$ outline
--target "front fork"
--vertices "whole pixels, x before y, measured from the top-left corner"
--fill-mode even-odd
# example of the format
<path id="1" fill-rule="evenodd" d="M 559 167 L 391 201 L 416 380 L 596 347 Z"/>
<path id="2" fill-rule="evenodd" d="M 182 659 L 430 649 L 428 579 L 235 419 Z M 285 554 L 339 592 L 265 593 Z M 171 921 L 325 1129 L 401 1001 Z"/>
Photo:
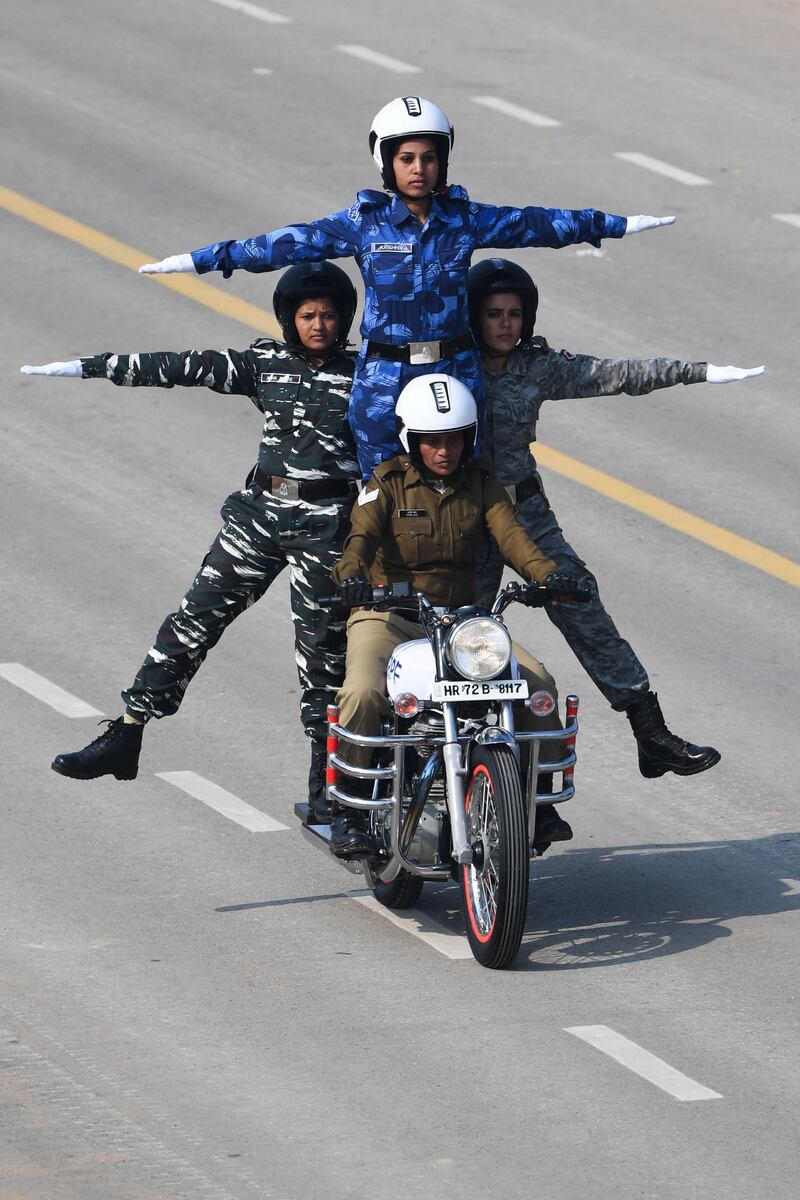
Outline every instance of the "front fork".
<path id="1" fill-rule="evenodd" d="M 465 796 L 466 794 L 465 783 L 469 758 L 469 746 L 461 747 L 458 740 L 457 720 L 453 706 L 446 703 L 443 708 L 445 740 L 442 751 L 447 790 L 447 799 L 451 828 L 452 848 L 452 858 L 460 865 L 469 865 L 472 861 L 472 849 L 468 836 Z"/>
<path id="2" fill-rule="evenodd" d="M 466 812 L 466 780 L 469 772 L 470 742 L 462 747 L 458 741 L 457 719 L 452 705 L 446 703 L 443 707 L 445 734 L 443 757 L 446 779 L 453 851 L 452 857 L 458 864 L 467 865 L 472 862 L 472 847 L 469 839 Z M 501 741 L 509 747 L 520 764 L 520 749 L 514 738 L 515 730 L 512 701 L 502 701 L 498 726 L 489 727 L 490 735 L 486 740 Z M 538 744 L 534 744 L 533 752 L 538 758 Z"/>

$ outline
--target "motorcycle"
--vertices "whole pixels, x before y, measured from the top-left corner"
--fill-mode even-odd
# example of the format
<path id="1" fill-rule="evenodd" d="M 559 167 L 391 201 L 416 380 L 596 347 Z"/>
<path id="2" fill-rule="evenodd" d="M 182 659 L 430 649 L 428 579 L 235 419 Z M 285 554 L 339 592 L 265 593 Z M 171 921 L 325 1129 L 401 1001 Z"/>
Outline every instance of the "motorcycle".
<path id="1" fill-rule="evenodd" d="M 520 676 L 502 613 L 514 602 L 537 608 L 552 602 L 589 599 L 579 588 L 566 595 L 546 585 L 511 583 L 501 590 L 490 609 L 474 605 L 449 610 L 436 607 L 405 583 L 373 588 L 371 607 L 398 609 L 420 623 L 426 637 L 398 645 L 387 664 L 387 692 L 393 715 L 380 736 L 359 735 L 340 726 L 338 706 L 328 706 L 327 795 L 336 805 L 368 811 L 377 852 L 368 858 L 340 862 L 353 873 L 362 874 L 377 900 L 393 910 L 414 906 L 426 881 L 458 880 L 468 939 L 475 959 L 486 968 L 507 968 L 519 951 L 527 911 L 530 859 L 540 856 L 549 844 L 535 841 L 535 810 L 538 805 L 561 804 L 573 797 L 578 696 L 567 696 L 564 729 L 517 729 L 520 706 L 527 704 L 535 716 L 546 717 L 555 710 L 557 701 L 547 690 L 528 695 L 528 682 Z M 331 826 L 311 823 L 308 804 L 294 805 L 306 837 L 324 851 L 329 849 Z M 352 766 L 340 754 L 341 742 L 373 750 L 377 763 L 369 768 Z M 558 761 L 539 762 L 543 744 L 561 742 L 563 752 Z M 371 797 L 351 794 L 347 789 L 350 779 L 371 783 Z M 538 790 L 542 774 L 552 788 L 552 773 L 562 772 L 561 790 Z"/>

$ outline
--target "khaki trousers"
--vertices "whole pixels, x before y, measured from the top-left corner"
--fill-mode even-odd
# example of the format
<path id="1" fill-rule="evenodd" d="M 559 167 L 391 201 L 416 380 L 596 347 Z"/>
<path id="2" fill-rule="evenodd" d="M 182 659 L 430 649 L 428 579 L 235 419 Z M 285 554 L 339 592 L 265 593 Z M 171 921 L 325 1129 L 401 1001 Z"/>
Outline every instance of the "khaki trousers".
<path id="1" fill-rule="evenodd" d="M 354 612 L 348 620 L 345 679 L 337 698 L 340 709 L 339 724 L 344 728 L 366 736 L 380 736 L 381 720 L 391 712 L 386 689 L 386 668 L 394 649 L 403 642 L 420 638 L 425 636 L 421 625 L 398 614 L 362 610 Z M 531 695 L 537 690 L 548 690 L 557 700 L 558 695 L 555 681 L 545 667 L 514 642 L 513 653 L 517 660 L 522 678 L 527 680 Z M 563 728 L 556 709 L 547 717 L 535 717 L 526 705 L 519 712 L 519 728 L 527 730 L 547 730 Z M 371 752 L 343 741 L 339 744 L 341 756 L 355 766 L 373 766 Z M 554 741 L 542 745 L 541 761 L 557 761 L 563 754 L 562 742 Z"/>

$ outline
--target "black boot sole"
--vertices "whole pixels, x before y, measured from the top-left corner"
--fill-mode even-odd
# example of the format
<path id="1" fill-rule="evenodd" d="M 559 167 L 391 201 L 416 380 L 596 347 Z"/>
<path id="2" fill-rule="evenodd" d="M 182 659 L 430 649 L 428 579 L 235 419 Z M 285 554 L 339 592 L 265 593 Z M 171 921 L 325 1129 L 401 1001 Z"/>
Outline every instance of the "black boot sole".
<path id="1" fill-rule="evenodd" d="M 100 771 L 90 772 L 80 772 L 68 770 L 58 765 L 54 761 L 51 765 L 51 769 L 65 777 L 81 780 L 90 780 L 109 775 L 120 781 L 131 781 L 136 779 L 138 775 L 138 766 L 131 772 Z"/>
<path id="2" fill-rule="evenodd" d="M 377 847 L 373 844 L 358 843 L 353 845 L 335 846 L 332 841 L 330 844 L 330 851 L 333 856 L 340 859 L 348 860 L 371 857 L 377 853 Z"/>
<path id="3" fill-rule="evenodd" d="M 718 764 L 721 759 L 721 755 L 718 751 L 712 755 L 690 767 L 682 768 L 671 766 L 667 764 L 648 763 L 644 764 L 640 758 L 639 765 L 640 773 L 647 779 L 658 778 L 670 772 L 683 777 L 695 775 L 703 772 Z"/>

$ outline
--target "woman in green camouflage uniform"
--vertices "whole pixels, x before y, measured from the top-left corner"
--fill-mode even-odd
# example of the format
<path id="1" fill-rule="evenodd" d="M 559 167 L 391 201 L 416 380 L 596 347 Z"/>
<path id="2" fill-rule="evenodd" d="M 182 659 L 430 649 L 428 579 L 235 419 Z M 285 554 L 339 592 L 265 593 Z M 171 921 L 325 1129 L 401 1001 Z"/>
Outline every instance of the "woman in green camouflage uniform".
<path id="1" fill-rule="evenodd" d="M 638 745 L 640 771 L 651 779 L 668 771 L 687 776 L 713 767 L 721 757 L 713 747 L 695 745 L 675 736 L 666 726 L 656 694 L 651 691 L 647 672 L 604 608 L 594 577 L 564 536 L 545 493 L 532 450 L 540 410 L 544 401 L 619 394 L 640 395 L 679 384 L 724 383 L 763 373 L 764 367 L 748 369 L 669 359 L 604 359 L 551 350 L 544 338 L 532 336 L 539 297 L 531 275 L 509 260 L 490 258 L 471 268 L 469 275 L 470 324 L 480 350 L 486 401 L 482 450 L 493 461 L 499 481 L 509 489 L 520 522 L 540 548 L 557 564 L 557 568 L 578 578 L 593 594 L 592 602 L 548 607 L 546 612 L 613 709 L 626 712 Z M 499 588 L 504 562 L 495 544 L 476 579 L 476 594 L 482 604 L 491 601 Z"/>
<path id="2" fill-rule="evenodd" d="M 316 596 L 330 592 L 329 574 L 341 551 L 359 475 L 347 415 L 355 359 L 344 350 L 356 305 L 355 289 L 345 273 L 330 263 L 295 266 L 281 278 L 273 301 L 286 340 L 259 339 L 247 351 L 196 351 L 99 356 L 23 369 L 25 373 L 108 379 L 118 386 L 203 386 L 222 393 L 247 395 L 266 416 L 257 461 L 243 489 L 229 495 L 222 508 L 223 523 L 180 607 L 165 619 L 132 685 L 122 693 L 126 711 L 97 739 L 78 753 L 59 754 L 51 765 L 58 773 L 85 780 L 112 773 L 118 779 L 136 778 L 144 723 L 175 713 L 193 676 L 231 622 L 265 593 L 275 578 L 288 566 L 297 664 L 301 690 L 301 720 L 313 746 L 308 798 L 318 816 L 324 816 L 325 710 L 344 678 L 345 624 L 316 603 Z"/>

